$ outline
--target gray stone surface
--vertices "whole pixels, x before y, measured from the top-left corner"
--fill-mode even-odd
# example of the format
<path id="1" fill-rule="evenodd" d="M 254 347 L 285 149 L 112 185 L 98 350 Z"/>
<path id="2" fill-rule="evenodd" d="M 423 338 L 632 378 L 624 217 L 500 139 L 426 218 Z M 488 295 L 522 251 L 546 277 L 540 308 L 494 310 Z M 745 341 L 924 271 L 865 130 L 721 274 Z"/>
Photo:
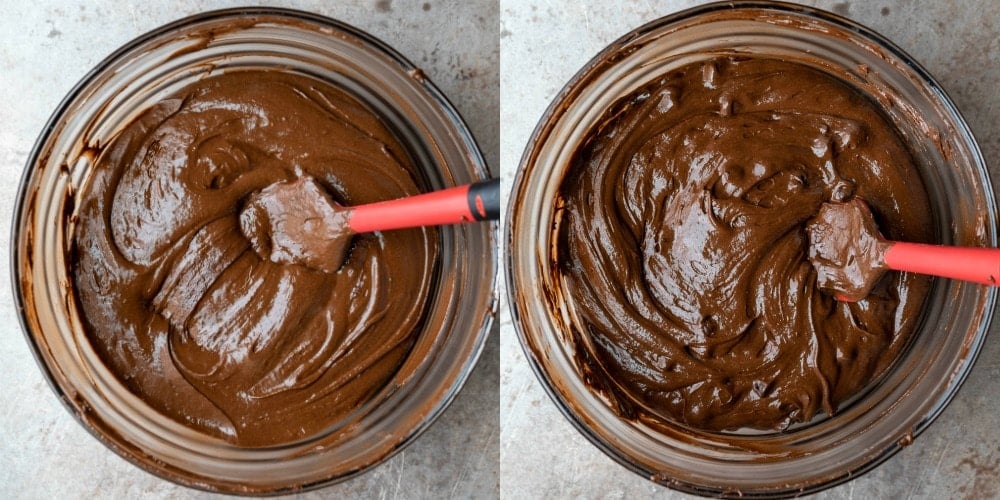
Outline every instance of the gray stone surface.
<path id="1" fill-rule="evenodd" d="M 17 185 L 26 158 L 46 119 L 68 90 L 93 66 L 125 42 L 166 22 L 206 10 L 243 5 L 247 1 L 105 1 L 13 0 L 5 3 L 0 22 L 0 169 L 0 275 L 0 378 L 4 383 L 0 398 L 0 498 L 204 498 L 210 495 L 180 487 L 139 470 L 104 447 L 75 422 L 47 386 L 23 338 L 15 315 L 9 283 L 9 226 Z M 499 9 L 496 0 L 431 0 L 419 1 L 361 0 L 333 1 L 250 2 L 298 8 L 334 17 L 364 29 L 395 48 L 424 70 L 465 116 L 494 171 L 499 163 Z M 475 372 L 453 405 L 423 436 L 388 462 L 355 479 L 301 497 L 424 498 L 495 498 L 499 495 L 498 366 L 498 335 L 494 333 Z"/>
<path id="2" fill-rule="evenodd" d="M 7 235 L 17 182 L 32 143 L 57 102 L 83 74 L 122 43 L 165 22 L 204 10 L 244 4 L 238 1 L 111 2 L 62 2 L 55 0 L 14 0 L 6 3 L 0 28 L 0 173 L 6 181 L 0 185 L 0 377 L 6 382 L 0 398 L 0 497 L 55 498 L 210 497 L 159 479 L 132 466 L 94 440 L 63 409 L 44 382 L 21 335 L 11 301 Z M 294 7 L 340 18 L 380 37 L 424 69 L 464 114 L 491 164 L 508 189 L 525 142 L 551 98 L 582 65 L 608 43 L 646 21 L 701 2 L 688 0 L 599 2 L 489 0 L 301 1 L 258 3 Z M 444 497 L 567 498 L 687 498 L 638 477 L 607 458 L 572 428 L 543 392 L 524 359 L 505 305 L 501 306 L 499 335 L 493 335 L 480 363 L 458 400 L 424 436 L 391 460 L 354 480 L 302 496 L 437 498 Z M 1000 177 L 1000 131 L 997 116 L 1000 46 L 1000 1 L 930 2 L 889 1 L 805 2 L 841 13 L 886 35 L 934 73 L 965 115 L 992 166 L 995 186 Z M 962 391 L 938 421 L 910 446 L 868 475 L 817 496 L 824 498 L 988 498 L 1000 496 L 1000 403 L 989 383 L 1000 378 L 1000 341 L 993 332 Z"/>
<path id="3" fill-rule="evenodd" d="M 607 44 L 647 21 L 704 2 L 692 1 L 666 1 L 574 2 L 505 0 L 501 2 L 501 158 L 503 184 L 509 188 L 526 141 L 548 103 L 580 67 Z M 548 398 L 527 366 L 505 305 L 501 312 L 501 489 L 503 498 L 688 498 L 682 494 L 655 485 L 617 465 L 576 432 Z M 979 140 L 996 182 L 1000 177 L 1000 131 L 997 114 L 1000 74 L 1000 1 L 926 2 L 884 0 L 847 2 L 817 1 L 804 2 L 843 14 L 886 35 L 924 65 L 941 82 L 965 116 Z M 866 476 L 817 495 L 822 498 L 990 498 L 1000 496 L 1000 404 L 993 382 L 1000 379 L 1000 339 L 994 330 L 965 386 L 939 420 L 910 446 Z"/>

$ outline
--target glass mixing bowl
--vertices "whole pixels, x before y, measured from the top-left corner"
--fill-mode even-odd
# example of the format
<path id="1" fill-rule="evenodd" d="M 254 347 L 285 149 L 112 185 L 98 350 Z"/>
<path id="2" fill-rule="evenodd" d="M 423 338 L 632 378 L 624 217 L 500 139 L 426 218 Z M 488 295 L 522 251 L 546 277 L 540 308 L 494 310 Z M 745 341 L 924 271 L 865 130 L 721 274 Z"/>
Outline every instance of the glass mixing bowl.
<path id="1" fill-rule="evenodd" d="M 505 239 L 508 292 L 516 329 L 532 368 L 555 403 L 576 428 L 605 453 L 629 469 L 653 481 L 683 491 L 712 496 L 787 496 L 813 492 L 851 479 L 881 463 L 919 435 L 948 404 L 969 372 L 985 338 L 997 295 L 994 288 L 940 279 L 934 281 L 916 332 L 906 350 L 887 373 L 830 417 L 821 417 L 786 432 L 704 433 L 677 425 L 665 429 L 619 417 L 604 399 L 589 388 L 577 364 L 568 311 L 552 264 L 557 190 L 576 150 L 612 104 L 658 76 L 688 64 L 722 54 L 742 54 L 792 60 L 819 69 L 844 80 L 875 101 L 897 127 L 914 156 L 931 201 L 937 240 L 943 244 L 996 247 L 996 206 L 985 164 L 974 138 L 953 104 L 933 78 L 895 45 L 863 26 L 813 8 L 773 2 L 725 2 L 699 7 L 651 22 L 613 42 L 577 73 L 552 102 L 534 132 L 522 158 L 510 198 Z"/>
<path id="2" fill-rule="evenodd" d="M 54 390 L 76 418 L 104 444 L 139 467 L 179 483 L 208 490 L 244 493 L 277 493 L 312 488 L 349 478 L 387 459 L 412 441 L 444 411 L 470 374 L 484 346 L 496 310 L 497 224 L 470 224 L 441 228 L 437 284 L 430 295 L 430 310 L 416 343 L 430 346 L 426 358 L 408 358 L 383 390 L 334 428 L 300 442 L 265 448 L 241 448 L 197 432 L 160 414 L 136 397 L 102 364 L 83 331 L 67 263 L 69 244 L 78 215 L 73 194 L 86 182 L 101 148 L 123 127 L 150 106 L 197 79 L 222 72 L 259 68 L 293 72 L 324 80 L 353 94 L 377 113 L 394 129 L 432 190 L 485 179 L 489 174 L 475 141 L 454 108 L 420 71 L 387 45 L 349 25 L 303 12 L 265 8 L 214 11 L 174 22 L 132 41 L 103 61 L 68 94 L 44 128 L 27 162 L 14 215 L 12 237 L 12 273 L 15 299 L 26 336 Z"/>

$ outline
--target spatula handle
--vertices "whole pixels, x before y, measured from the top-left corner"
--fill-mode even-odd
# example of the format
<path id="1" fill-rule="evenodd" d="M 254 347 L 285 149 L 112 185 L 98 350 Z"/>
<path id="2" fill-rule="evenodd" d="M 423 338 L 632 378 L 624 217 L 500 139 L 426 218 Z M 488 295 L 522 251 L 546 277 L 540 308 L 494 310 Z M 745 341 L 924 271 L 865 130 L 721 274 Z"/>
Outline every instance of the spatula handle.
<path id="1" fill-rule="evenodd" d="M 902 242 L 893 242 L 884 255 L 885 262 L 890 269 L 938 276 L 996 286 L 1000 280 L 1000 249 L 989 248 L 955 247 Z"/>
<path id="2" fill-rule="evenodd" d="M 409 197 L 352 207 L 349 222 L 352 231 L 360 233 L 434 225 L 451 224 L 498 219 L 500 210 L 499 193 L 499 179 L 489 180 Z"/>

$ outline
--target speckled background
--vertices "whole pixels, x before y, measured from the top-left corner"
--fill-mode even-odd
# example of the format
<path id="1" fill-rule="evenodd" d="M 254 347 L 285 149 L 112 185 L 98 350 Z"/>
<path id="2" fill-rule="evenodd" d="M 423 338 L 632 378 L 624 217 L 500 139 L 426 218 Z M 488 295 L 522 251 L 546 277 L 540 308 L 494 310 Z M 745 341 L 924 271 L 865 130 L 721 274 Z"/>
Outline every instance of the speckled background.
<path id="1" fill-rule="evenodd" d="M 389 43 L 419 66 L 444 91 L 468 121 L 495 173 L 499 171 L 508 190 L 526 140 L 551 98 L 578 69 L 609 42 L 648 20 L 703 2 L 687 0 L 625 0 L 614 2 L 541 0 L 366 0 L 314 1 L 254 2 L 298 8 L 335 17 L 360 27 Z M 356 479 L 301 497 L 422 498 L 687 498 L 634 475 L 602 454 L 571 427 L 543 392 L 524 359 L 504 303 L 500 312 L 500 333 L 492 337 L 475 372 L 455 403 L 430 430 L 398 456 Z M 10 0 L 0 18 L 0 173 L 0 235 L 8 234 L 17 181 L 35 138 L 58 101 L 87 71 L 122 43 L 165 22 L 206 10 L 240 5 L 245 2 L 180 0 L 171 2 Z M 9 286 L 8 245 L 4 236 L 0 241 L 0 372 L 5 384 L 0 400 L 0 498 L 198 498 L 212 496 L 168 483 L 135 468 L 96 442 L 59 404 L 36 367 L 16 319 Z M 996 182 L 1000 177 L 1000 134 L 996 110 L 1000 72 L 1000 0 L 956 1 L 805 1 L 844 15 L 887 35 L 934 74 L 961 109 L 979 140 Z M 823 498 L 1000 498 L 1000 402 L 988 382 L 1000 379 L 1000 342 L 994 332 L 965 386 L 942 417 L 909 447 L 864 477 L 818 495 Z"/>
<path id="2" fill-rule="evenodd" d="M 5 2 L 0 20 L 0 179 L 0 288 L 0 432 L 0 498 L 201 498 L 212 496 L 163 481 L 127 463 L 88 434 L 60 404 L 36 366 L 16 318 L 9 284 L 9 247 L 7 238 L 18 180 L 33 143 L 55 106 L 83 75 L 123 43 L 162 24 L 198 12 L 253 3 L 245 1 L 101 1 L 13 0 Z M 315 1 L 255 2 L 307 10 L 343 20 L 382 39 L 420 67 L 450 99 L 466 119 L 493 169 L 497 171 L 499 152 L 499 10 L 496 0 L 426 0 L 422 1 L 356 0 L 348 1 Z M 306 498 L 350 497 L 371 498 L 495 498 L 499 495 L 498 360 L 498 335 L 494 332 L 475 371 L 455 402 L 425 434 L 388 462 L 348 482 L 302 495 Z"/>
<path id="3" fill-rule="evenodd" d="M 553 97 L 572 75 L 606 45 L 636 27 L 658 17 L 705 2 L 633 0 L 614 2 L 505 1 L 501 1 L 501 158 L 503 182 L 510 189 L 514 171 L 533 128 Z M 505 304 L 501 314 L 501 479 L 503 498 L 688 498 L 682 494 L 657 486 L 625 469 L 599 451 L 567 422 L 544 392 L 525 361 Z M 937 78 L 961 110 L 973 130 L 989 163 L 995 186 L 1000 176 L 1000 131 L 996 109 L 1000 94 L 1000 1 L 975 1 L 810 1 L 805 3 L 834 11 L 870 27 L 890 38 L 929 70 Z M 818 495 L 822 498 L 992 498 L 1000 496 L 1000 400 L 992 383 L 1000 378 L 1000 322 L 994 320 L 992 335 L 960 393 L 931 428 L 889 461 L 861 478 Z"/>

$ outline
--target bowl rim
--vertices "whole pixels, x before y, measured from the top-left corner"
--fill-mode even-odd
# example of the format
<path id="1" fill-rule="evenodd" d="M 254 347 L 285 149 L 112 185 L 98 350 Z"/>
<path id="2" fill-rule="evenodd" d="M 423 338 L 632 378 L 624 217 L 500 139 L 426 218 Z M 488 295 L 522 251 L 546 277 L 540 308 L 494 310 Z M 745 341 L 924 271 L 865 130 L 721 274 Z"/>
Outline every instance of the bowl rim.
<path id="1" fill-rule="evenodd" d="M 479 338 L 442 399 L 383 456 L 358 469 L 296 485 L 244 490 L 230 487 L 235 484 L 227 481 L 213 485 L 198 480 L 202 475 L 185 476 L 176 473 L 173 466 L 140 461 L 133 452 L 118 446 L 119 436 L 110 436 L 99 431 L 69 402 L 72 398 L 57 381 L 42 354 L 42 349 L 27 317 L 20 262 L 23 258 L 18 243 L 22 233 L 22 219 L 32 195 L 28 191 L 30 181 L 35 172 L 44 145 L 50 141 L 67 109 L 76 102 L 83 90 L 97 79 L 106 69 L 144 44 L 173 31 L 206 22 L 259 16 L 290 21 L 298 21 L 344 33 L 386 57 L 404 73 L 420 72 L 421 77 L 416 82 L 444 114 L 463 146 L 463 151 L 474 174 L 481 179 L 491 178 L 490 170 L 476 139 L 455 106 L 422 70 L 399 52 L 379 38 L 344 21 L 316 13 L 291 8 L 258 6 L 215 9 L 182 17 L 136 36 L 106 56 L 77 81 L 58 104 L 39 133 L 25 162 L 16 194 L 9 239 L 10 257 L 9 263 L 14 305 L 22 332 L 36 362 L 50 388 L 77 423 L 106 448 L 143 471 L 182 486 L 208 492 L 247 496 L 272 496 L 314 490 L 348 480 L 373 469 L 394 456 L 420 437 L 445 411 L 454 401 L 475 369 L 493 331 L 499 304 L 499 265 L 495 259 L 482 321 L 468 329 Z M 492 221 L 485 242 L 494 255 L 498 255 L 499 223 Z"/>
<path id="2" fill-rule="evenodd" d="M 508 196 L 509 202 L 504 215 L 506 225 L 503 239 L 506 298 L 513 325 L 524 356 L 544 391 L 571 425 L 591 443 L 621 466 L 653 482 L 682 492 L 705 496 L 789 497 L 814 493 L 839 485 L 863 475 L 884 462 L 905 446 L 895 441 L 860 465 L 837 476 L 805 486 L 791 485 L 772 490 L 735 492 L 723 487 L 712 488 L 673 478 L 664 478 L 656 471 L 641 466 L 611 443 L 592 431 L 563 399 L 534 352 L 525 331 L 528 326 L 519 309 L 514 276 L 516 263 L 513 257 L 515 202 L 525 189 L 529 164 L 542 139 L 548 140 L 553 117 L 559 114 L 566 99 L 578 88 L 585 85 L 591 75 L 609 55 L 616 53 L 636 39 L 674 24 L 721 11 L 764 10 L 782 14 L 801 15 L 853 32 L 906 64 L 935 95 L 954 120 L 958 134 L 967 140 L 976 172 L 984 185 L 985 203 L 989 209 L 986 217 L 989 227 L 997 227 L 997 205 L 987 164 L 976 139 L 962 114 L 943 88 L 924 67 L 897 45 L 868 27 L 839 15 L 818 8 L 781 1 L 763 0 L 731 0 L 713 2 L 677 11 L 641 25 L 612 41 L 586 62 L 559 90 L 540 117 L 525 146 Z M 918 420 L 912 430 L 912 438 L 916 438 L 931 425 L 950 403 L 973 368 L 987 336 L 1000 292 L 997 287 L 988 287 L 983 314 L 964 362 L 950 382 L 953 389 L 946 391 L 929 412 Z M 988 234 L 991 247 L 997 247 L 997 234 Z"/>

